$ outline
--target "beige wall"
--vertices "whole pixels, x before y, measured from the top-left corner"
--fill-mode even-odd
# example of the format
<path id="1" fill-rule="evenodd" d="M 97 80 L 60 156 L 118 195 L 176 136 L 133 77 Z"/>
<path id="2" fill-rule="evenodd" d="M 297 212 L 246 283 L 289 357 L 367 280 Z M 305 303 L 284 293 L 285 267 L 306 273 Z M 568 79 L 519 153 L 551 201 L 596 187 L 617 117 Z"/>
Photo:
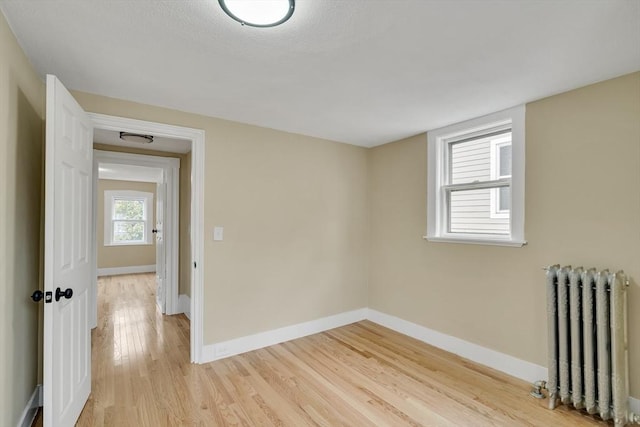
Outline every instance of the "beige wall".
<path id="1" fill-rule="evenodd" d="M 0 426 L 15 426 L 37 383 L 38 368 L 38 306 L 28 298 L 34 290 L 42 287 L 40 276 L 41 211 L 43 150 L 44 84 L 34 71 L 15 40 L 2 14 L 0 13 L 0 350 Z"/>
<path id="2" fill-rule="evenodd" d="M 425 134 L 375 148 L 369 152 L 371 209 L 371 262 L 369 290 L 370 307 L 466 340 L 546 367 L 546 318 L 544 276 L 542 267 L 556 263 L 625 270 L 632 278 L 629 299 L 631 390 L 634 397 L 640 397 L 640 327 L 640 233 L 640 72 L 527 104 L 526 117 L 526 247 L 516 248 L 426 242 L 421 237 L 426 231 L 426 203 L 427 143 Z"/>
<path id="3" fill-rule="evenodd" d="M 199 264 L 204 270 L 204 343 L 209 344 L 365 307 L 367 303 L 368 236 L 367 149 L 334 142 L 84 93 L 74 92 L 74 96 L 87 111 L 203 129 L 206 133 L 205 184 L 205 254 Z M 212 242 L 213 226 L 224 226 L 224 242 Z"/>
<path id="4" fill-rule="evenodd" d="M 130 245 L 104 246 L 104 227 L 105 223 L 104 204 L 104 192 L 111 190 L 124 190 L 139 191 L 153 193 L 153 207 L 152 226 L 155 227 L 156 193 L 156 183 L 137 182 L 114 180 L 106 180 L 98 179 L 97 194 L 96 230 L 97 242 L 97 268 L 109 268 L 152 265 L 156 265 L 156 258 L 155 239 L 152 239 L 152 244 L 144 245 Z"/>

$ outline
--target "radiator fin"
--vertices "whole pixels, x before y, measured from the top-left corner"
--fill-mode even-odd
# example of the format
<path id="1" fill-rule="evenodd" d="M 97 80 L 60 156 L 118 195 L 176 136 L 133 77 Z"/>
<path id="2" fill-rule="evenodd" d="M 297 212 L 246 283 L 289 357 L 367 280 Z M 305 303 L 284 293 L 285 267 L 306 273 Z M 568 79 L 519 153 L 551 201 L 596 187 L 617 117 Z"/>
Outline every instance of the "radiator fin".
<path id="1" fill-rule="evenodd" d="M 609 411 L 609 407 L 611 403 L 611 385 L 610 352 L 611 354 L 610 339 L 609 302 L 607 289 L 608 279 L 608 271 L 606 270 L 596 274 L 596 308 L 597 332 L 598 394 L 598 404 L 600 416 L 605 420 L 610 419 Z"/>
<path id="2" fill-rule="evenodd" d="M 582 268 L 576 268 L 570 272 L 570 329 L 571 351 L 571 388 L 572 402 L 574 406 L 579 409 L 583 408 L 583 364 L 582 359 L 583 353 L 581 300 L 581 282 Z"/>
<path id="3" fill-rule="evenodd" d="M 594 414 L 598 412 L 596 401 L 596 360 L 594 356 L 596 345 L 596 327 L 594 318 L 595 306 L 594 294 L 595 290 L 595 269 L 590 269 L 582 273 L 583 292 L 582 296 L 583 300 L 582 306 L 583 310 L 583 328 L 584 350 L 584 382 L 585 408 L 589 414 Z"/>

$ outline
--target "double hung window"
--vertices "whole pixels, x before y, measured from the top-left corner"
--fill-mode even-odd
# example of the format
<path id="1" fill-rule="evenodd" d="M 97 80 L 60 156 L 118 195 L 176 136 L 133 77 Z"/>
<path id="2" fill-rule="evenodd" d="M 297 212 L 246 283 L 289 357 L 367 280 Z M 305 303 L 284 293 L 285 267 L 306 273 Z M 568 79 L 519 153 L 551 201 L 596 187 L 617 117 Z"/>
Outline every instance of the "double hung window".
<path id="1" fill-rule="evenodd" d="M 433 131 L 428 133 L 429 154 L 428 165 L 428 221 L 427 240 L 444 241 L 468 243 L 479 243 L 518 246 L 524 244 L 524 107 L 520 107 Z"/>
<path id="2" fill-rule="evenodd" d="M 153 217 L 153 211 L 152 207 L 153 197 L 152 193 L 133 191 L 115 191 L 105 191 L 105 245 L 134 245 L 151 244 L 151 232 Z"/>

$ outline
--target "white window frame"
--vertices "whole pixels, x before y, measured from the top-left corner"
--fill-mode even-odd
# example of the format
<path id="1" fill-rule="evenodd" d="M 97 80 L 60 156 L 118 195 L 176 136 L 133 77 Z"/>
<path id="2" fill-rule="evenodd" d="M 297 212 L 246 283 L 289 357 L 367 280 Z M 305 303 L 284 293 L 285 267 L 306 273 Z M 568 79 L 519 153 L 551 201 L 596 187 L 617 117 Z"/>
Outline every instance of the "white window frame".
<path id="1" fill-rule="evenodd" d="M 153 227 L 153 193 L 128 190 L 106 190 L 104 193 L 104 246 L 121 246 L 144 245 L 152 245 L 151 234 L 151 230 Z M 145 224 L 144 231 L 144 240 L 141 242 L 125 242 L 113 240 L 114 202 L 116 199 L 133 200 L 144 200 L 144 216 L 143 220 Z"/>
<path id="2" fill-rule="evenodd" d="M 497 141 L 491 141 L 490 152 L 491 159 L 490 166 L 490 175 L 492 180 L 511 179 L 512 175 L 500 175 L 500 148 L 507 146 L 512 146 L 511 141 L 507 142 L 503 141 Z M 509 218 L 510 210 L 501 210 L 500 205 L 501 201 L 499 188 L 490 192 L 490 217 L 495 219 L 504 218 Z"/>
<path id="3" fill-rule="evenodd" d="M 427 233 L 425 237 L 428 241 L 508 246 L 521 246 L 527 243 L 524 238 L 525 142 L 525 106 L 523 105 L 492 114 L 445 127 L 428 132 L 428 156 Z M 505 235 L 449 232 L 448 227 L 449 208 L 445 186 L 449 185 L 448 181 L 449 155 L 448 145 L 451 141 L 475 135 L 481 135 L 497 128 L 510 126 L 512 134 L 512 174 L 510 179 L 494 179 L 490 182 L 498 186 L 511 186 L 510 233 Z"/>

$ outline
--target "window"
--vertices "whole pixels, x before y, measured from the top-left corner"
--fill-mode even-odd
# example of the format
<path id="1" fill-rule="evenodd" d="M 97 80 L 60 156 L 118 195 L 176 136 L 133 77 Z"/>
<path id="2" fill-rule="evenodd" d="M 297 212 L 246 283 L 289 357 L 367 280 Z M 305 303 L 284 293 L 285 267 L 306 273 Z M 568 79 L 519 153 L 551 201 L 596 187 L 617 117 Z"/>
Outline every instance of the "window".
<path id="1" fill-rule="evenodd" d="M 138 245 L 151 244 L 151 232 L 153 217 L 153 211 L 152 207 L 153 199 L 153 193 L 134 191 L 115 191 L 105 191 L 104 195 L 105 217 L 105 237 L 104 239 L 105 245 Z"/>
<path id="2" fill-rule="evenodd" d="M 426 238 L 431 241 L 440 241 L 520 246 L 524 243 L 524 107 L 522 106 L 473 120 L 428 132 L 428 226 Z"/>

